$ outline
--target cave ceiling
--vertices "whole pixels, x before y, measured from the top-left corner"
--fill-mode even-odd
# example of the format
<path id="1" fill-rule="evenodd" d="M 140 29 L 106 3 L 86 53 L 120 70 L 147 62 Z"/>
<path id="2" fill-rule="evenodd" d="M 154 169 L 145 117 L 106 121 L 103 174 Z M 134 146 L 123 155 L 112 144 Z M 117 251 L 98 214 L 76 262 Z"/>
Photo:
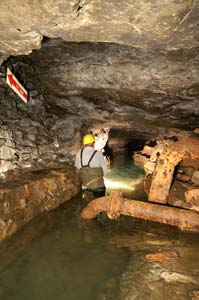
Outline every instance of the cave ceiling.
<path id="1" fill-rule="evenodd" d="M 110 1 L 102 0 L 82 0 L 31 1 L 1 0 L 0 7 L 0 21 L 1 25 L 0 42 L 1 83 L 0 87 L 1 97 L 1 118 L 8 118 L 12 119 L 29 116 L 33 119 L 45 122 L 52 128 L 56 128 L 57 122 L 61 128 L 62 120 L 67 119 L 81 127 L 84 122 L 95 122 L 128 128 L 133 128 L 137 131 L 147 132 L 149 128 L 159 127 L 192 130 L 199 125 L 199 0 L 192 1 L 157 0 L 153 1 L 141 0 L 114 0 Z M 7 66 L 11 69 L 29 91 L 30 96 L 28 105 L 21 103 L 16 104 L 16 97 L 13 93 L 5 84 L 4 75 Z M 10 104 L 5 98 L 10 98 Z"/>

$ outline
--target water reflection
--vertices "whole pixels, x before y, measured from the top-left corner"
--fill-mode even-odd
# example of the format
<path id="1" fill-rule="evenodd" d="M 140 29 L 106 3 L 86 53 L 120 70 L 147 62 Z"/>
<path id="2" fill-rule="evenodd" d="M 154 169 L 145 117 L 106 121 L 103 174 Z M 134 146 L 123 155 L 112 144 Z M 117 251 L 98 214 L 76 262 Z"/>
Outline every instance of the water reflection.
<path id="1" fill-rule="evenodd" d="M 146 199 L 146 194 L 145 194 L 143 189 L 144 171 L 140 168 L 138 166 L 134 165 L 132 159 L 129 158 L 121 155 L 121 156 L 115 158 L 115 159 L 112 166 L 108 171 L 105 178 L 105 183 L 108 195 L 112 190 L 122 191 L 122 192 L 125 198 L 126 197 L 134 199 Z"/>
<path id="2" fill-rule="evenodd" d="M 118 247 L 128 247 L 131 252 L 131 258 L 124 273 L 122 274 L 121 285 L 122 299 L 130 299 L 155 300 L 162 299 L 183 300 L 192 299 L 196 300 L 199 294 L 199 257 L 193 254 L 199 251 L 199 247 L 198 234 L 188 233 L 184 233 L 176 229 L 162 225 L 158 228 L 157 224 L 148 222 L 145 229 L 138 232 L 134 235 L 124 237 L 120 236 L 118 240 L 113 240 L 112 243 L 116 243 Z M 132 285 L 128 284 L 133 281 Z"/>
<path id="3" fill-rule="evenodd" d="M 110 253 L 107 247 L 107 241 L 115 225 L 111 224 L 107 233 L 105 227 L 99 224 L 97 220 L 88 222 L 82 222 L 79 215 L 82 205 L 79 198 L 75 200 L 77 206 L 72 206 L 70 210 L 64 207 L 58 209 L 43 216 L 34 221 L 22 231 L 18 233 L 15 237 L 4 243 L 4 250 L 1 251 L 1 257 L 6 256 L 6 251 L 8 251 L 10 256 L 6 263 L 2 264 L 0 276 L 0 299 L 88 299 L 119 299 L 119 285 L 120 275 L 127 261 L 127 253 L 121 249 Z M 14 248 L 16 253 L 11 253 Z M 33 230 L 34 226 L 37 231 Z M 41 222 L 41 226 L 37 224 Z"/>
<path id="4" fill-rule="evenodd" d="M 80 195 L 59 208 L 36 218 L 13 237 L 1 244 L 0 253 L 0 299 L 9 300 L 42 299 L 91 300 L 95 299 L 100 300 L 165 300 L 169 299 L 174 300 L 196 300 L 199 293 L 199 243 L 198 234 L 181 232 L 178 228 L 123 216 L 116 220 L 106 220 L 106 222 L 99 222 L 98 217 L 94 220 L 81 220 L 80 213 L 84 205 Z M 128 165 L 127 169 L 123 169 L 119 175 L 123 174 L 132 173 Z M 130 178 L 142 175 L 140 170 Z"/>

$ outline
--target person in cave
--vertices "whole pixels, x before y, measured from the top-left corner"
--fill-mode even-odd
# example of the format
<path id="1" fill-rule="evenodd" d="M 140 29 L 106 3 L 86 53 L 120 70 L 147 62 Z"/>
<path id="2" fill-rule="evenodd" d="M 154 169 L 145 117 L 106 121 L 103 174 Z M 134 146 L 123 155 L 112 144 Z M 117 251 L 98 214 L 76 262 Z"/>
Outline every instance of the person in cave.
<path id="1" fill-rule="evenodd" d="M 91 200 L 100 197 L 105 196 L 106 192 L 106 188 L 104 182 L 104 176 L 107 170 L 107 167 L 103 155 L 100 151 L 94 149 L 95 139 L 92 133 L 88 133 L 83 138 L 83 148 L 79 150 L 76 156 L 75 161 L 75 167 L 80 170 L 80 177 L 82 185 L 82 188 L 84 192 L 84 198 L 87 198 L 87 200 Z"/>

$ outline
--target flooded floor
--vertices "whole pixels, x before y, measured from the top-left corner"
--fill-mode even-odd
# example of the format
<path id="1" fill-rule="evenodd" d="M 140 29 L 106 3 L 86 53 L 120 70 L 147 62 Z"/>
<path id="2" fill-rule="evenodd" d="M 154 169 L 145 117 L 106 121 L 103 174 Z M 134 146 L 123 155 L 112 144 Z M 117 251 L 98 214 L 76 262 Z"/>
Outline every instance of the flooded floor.
<path id="1" fill-rule="evenodd" d="M 148 198 L 147 197 L 144 191 L 143 185 L 143 181 L 145 174 L 144 170 L 139 167 L 135 165 L 131 159 L 122 155 L 116 157 L 110 169 L 107 171 L 105 179 L 106 189 L 108 195 L 112 190 L 114 190 L 121 191 L 124 197 L 141 200 L 145 200 Z"/>
<path id="2" fill-rule="evenodd" d="M 123 216 L 118 220 L 98 219 L 86 221 L 81 220 L 80 213 L 84 205 L 80 195 L 57 209 L 36 218 L 10 239 L 0 245 L 0 299 L 9 300 L 34 300 L 38 299 L 59 300 L 120 300 L 168 300 L 195 300 L 199 299 L 199 234 L 181 231 L 174 227 Z M 108 191 L 111 192 L 111 182 L 121 182 L 124 177 L 125 188 L 124 192 L 134 199 L 145 196 L 143 190 L 141 190 L 143 173 L 139 168 L 120 160 L 107 175 Z M 129 183 L 134 190 L 129 190 Z"/>

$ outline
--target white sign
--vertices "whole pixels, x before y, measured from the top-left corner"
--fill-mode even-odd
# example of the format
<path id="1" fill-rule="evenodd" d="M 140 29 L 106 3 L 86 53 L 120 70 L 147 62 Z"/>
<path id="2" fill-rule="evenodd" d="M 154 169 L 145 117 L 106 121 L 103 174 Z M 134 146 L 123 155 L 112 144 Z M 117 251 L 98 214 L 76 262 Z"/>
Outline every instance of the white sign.
<path id="1" fill-rule="evenodd" d="M 25 88 L 21 85 L 14 75 L 9 69 L 8 67 L 7 69 L 7 73 L 6 82 L 15 92 L 26 104 L 28 100 L 28 93 Z"/>

